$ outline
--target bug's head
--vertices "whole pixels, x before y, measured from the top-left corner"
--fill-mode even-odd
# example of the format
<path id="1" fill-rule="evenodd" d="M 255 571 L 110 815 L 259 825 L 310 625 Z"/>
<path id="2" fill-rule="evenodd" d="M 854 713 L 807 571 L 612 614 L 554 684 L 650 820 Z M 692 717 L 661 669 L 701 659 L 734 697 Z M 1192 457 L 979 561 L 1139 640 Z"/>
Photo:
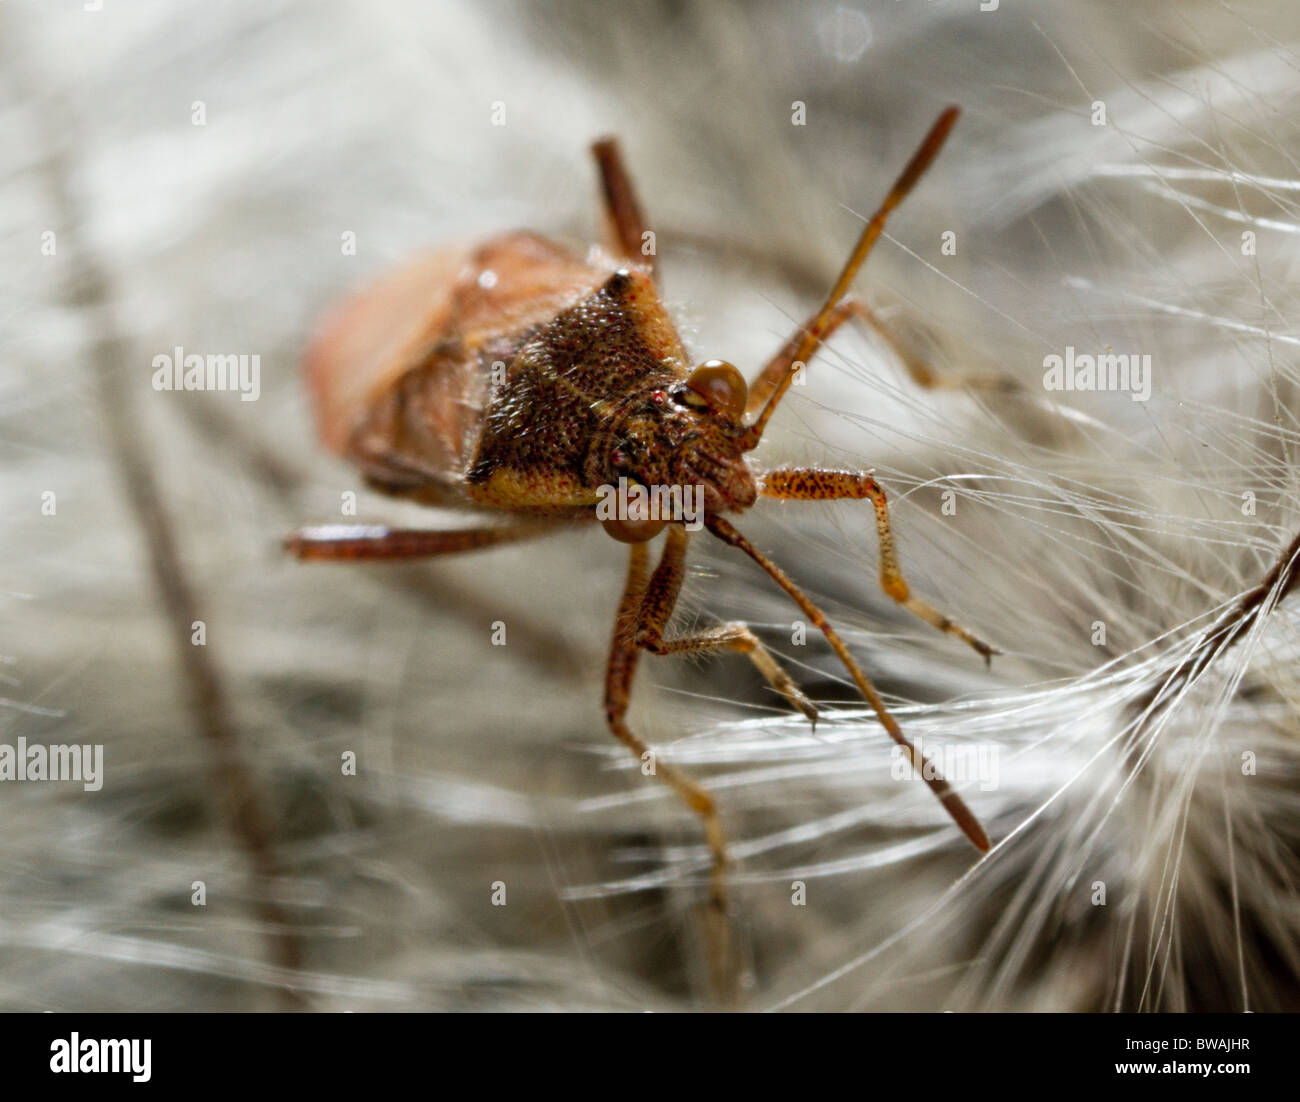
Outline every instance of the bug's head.
<path id="1" fill-rule="evenodd" d="M 667 494 L 677 492 L 690 508 L 693 504 L 703 516 L 748 509 L 758 497 L 756 481 L 744 459 L 743 434 L 748 388 L 738 369 L 725 361 L 711 360 L 699 365 L 684 379 L 650 393 L 646 405 L 625 420 L 610 453 L 609 470 L 614 479 L 625 478 L 651 491 Z M 638 542 L 655 537 L 666 523 L 659 515 L 646 520 L 605 520 L 606 532 L 624 542 Z"/>
<path id="2" fill-rule="evenodd" d="M 742 439 L 749 388 L 736 366 L 721 360 L 709 360 L 696 367 L 684 381 L 676 386 L 671 397 L 693 421 L 694 432 L 679 447 L 680 465 L 685 478 L 693 477 L 706 488 L 706 511 L 713 513 L 746 509 L 758 498 L 755 480 L 743 457 Z"/>

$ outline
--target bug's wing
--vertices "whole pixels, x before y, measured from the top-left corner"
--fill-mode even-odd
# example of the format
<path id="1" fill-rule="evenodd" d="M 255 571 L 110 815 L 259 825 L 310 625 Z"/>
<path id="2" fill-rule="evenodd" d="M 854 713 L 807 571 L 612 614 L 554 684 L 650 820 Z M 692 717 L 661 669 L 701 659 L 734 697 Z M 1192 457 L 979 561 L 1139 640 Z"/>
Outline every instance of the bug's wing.
<path id="1" fill-rule="evenodd" d="M 389 491 L 440 504 L 459 504 L 461 479 L 478 439 L 492 394 L 492 364 L 511 362 L 527 335 L 600 285 L 610 275 L 607 268 L 590 266 L 567 249 L 535 234 L 521 231 L 502 235 L 479 246 L 418 257 L 342 306 L 308 352 L 306 366 L 322 436 L 329 447 L 359 463 L 370 479 Z"/>
<path id="2" fill-rule="evenodd" d="M 303 362 L 322 440 L 331 450 L 347 455 L 355 431 L 366 415 L 375 395 L 382 392 L 409 367 L 424 337 L 447 327 L 457 278 L 469 262 L 472 250 L 460 249 L 418 256 L 335 309 L 310 346 Z"/>
<path id="3" fill-rule="evenodd" d="M 454 324 L 464 344 L 472 350 L 484 345 L 511 341 L 540 325 L 587 296 L 608 279 L 613 269 L 613 263 L 589 263 L 566 247 L 529 231 L 514 231 L 489 240 L 474 251 L 458 291 L 454 309 Z"/>

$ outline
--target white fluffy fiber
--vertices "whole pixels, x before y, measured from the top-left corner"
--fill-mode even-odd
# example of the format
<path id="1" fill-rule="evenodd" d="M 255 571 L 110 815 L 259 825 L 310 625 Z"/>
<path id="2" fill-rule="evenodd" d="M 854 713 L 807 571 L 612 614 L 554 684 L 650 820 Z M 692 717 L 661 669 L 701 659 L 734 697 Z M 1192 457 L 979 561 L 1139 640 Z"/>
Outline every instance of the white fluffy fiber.
<path id="1" fill-rule="evenodd" d="M 452 523 L 372 493 L 315 442 L 295 360 L 324 306 L 419 247 L 518 225 L 583 242 L 600 229 L 588 142 L 619 133 L 658 235 L 668 296 L 693 350 L 756 369 L 827 286 L 858 227 L 943 105 L 965 110 L 950 145 L 892 225 L 857 286 L 942 373 L 1004 373 L 1020 390 L 919 390 L 881 342 L 846 332 L 813 367 L 758 458 L 872 467 L 892 495 L 904 564 L 916 588 L 1006 651 L 992 665 L 898 613 L 874 585 L 876 545 L 864 505 L 763 505 L 738 523 L 825 604 L 912 734 L 934 747 L 997 751 L 997 786 L 964 788 L 998 846 L 981 864 L 920 785 L 891 779 L 889 746 L 818 639 L 792 646 L 794 611 L 750 564 L 701 536 L 681 622 L 751 619 L 825 710 L 815 739 L 736 658 L 644 661 L 632 722 L 719 795 L 737 859 L 736 903 L 757 1009 L 1296 1010 L 1300 920 L 1297 892 L 1297 597 L 1263 601 L 1189 682 L 1169 677 L 1276 564 L 1299 531 L 1296 349 L 1300 13 L 1290 3 L 971 3 L 541 5 L 403 2 L 48 5 L 12 0 L 0 9 L 0 402 L 5 529 L 0 740 L 103 743 L 109 768 L 100 793 L 62 784 L 0 784 L 0 1006 L 10 1009 L 276 1008 L 290 986 L 308 1009 L 661 1009 L 706 1004 L 697 910 L 704 857 L 698 825 L 606 736 L 599 678 L 621 577 L 621 550 L 597 531 L 423 566 L 334 567 L 287 562 L 277 540 L 296 525 L 339 521 L 340 494 L 358 490 L 363 522 Z M 277 874 L 251 877 L 191 704 L 144 534 L 121 477 L 131 461 L 149 469 L 221 681 L 244 764 L 271 825 Z M 261 355 L 262 397 L 154 392 L 151 359 L 175 348 Z M 1067 349 L 1151 354 L 1152 398 L 1045 391 L 1043 359 Z M 303 955 L 296 971 L 275 954 L 287 937 Z M 267 930 L 270 899 L 287 929 Z"/>

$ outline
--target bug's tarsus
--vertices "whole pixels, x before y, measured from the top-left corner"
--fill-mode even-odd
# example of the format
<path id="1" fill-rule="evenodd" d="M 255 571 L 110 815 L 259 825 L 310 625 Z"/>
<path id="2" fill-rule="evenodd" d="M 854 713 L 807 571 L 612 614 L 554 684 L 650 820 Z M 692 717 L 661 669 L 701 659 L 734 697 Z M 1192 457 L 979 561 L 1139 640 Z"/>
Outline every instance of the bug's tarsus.
<path id="1" fill-rule="evenodd" d="M 711 856 L 709 912 L 708 918 L 711 980 L 716 994 L 725 1004 L 736 1001 L 739 969 L 732 962 L 726 874 L 728 858 L 724 834 L 715 800 L 702 786 L 669 764 L 655 760 L 653 775 L 670 787 L 703 824 Z M 647 604 L 652 582 L 648 575 L 647 542 L 630 544 L 627 576 L 616 619 L 606 673 L 605 702 L 607 721 L 612 733 L 644 764 L 651 752 L 647 744 L 629 728 L 625 720 L 629 704 L 631 686 L 639 654 L 638 637 L 647 613 Z"/>
<path id="2" fill-rule="evenodd" d="M 907 751 L 913 768 L 919 772 L 950 816 L 977 849 L 986 853 L 990 847 L 986 833 L 962 799 L 932 767 L 926 768 L 921 756 L 886 707 L 874 686 L 866 676 L 822 611 L 804 594 L 782 570 L 756 548 L 728 521 L 718 515 L 709 515 L 705 521 L 706 527 L 719 539 L 745 553 L 781 586 L 823 634 L 892 739 Z"/>
<path id="3" fill-rule="evenodd" d="M 786 349 L 794 349 L 784 364 L 774 363 L 768 370 L 779 377 L 768 399 L 743 436 L 743 445 L 747 450 L 756 447 L 768 422 L 792 381 L 795 363 L 805 363 L 828 334 L 828 327 L 839 303 L 845 297 L 854 278 L 882 231 L 888 215 L 900 204 L 937 155 L 960 113 L 957 107 L 951 106 L 942 112 L 880 206 L 865 227 L 825 302 L 810 324 L 804 327 L 797 341 L 792 340 Z"/>

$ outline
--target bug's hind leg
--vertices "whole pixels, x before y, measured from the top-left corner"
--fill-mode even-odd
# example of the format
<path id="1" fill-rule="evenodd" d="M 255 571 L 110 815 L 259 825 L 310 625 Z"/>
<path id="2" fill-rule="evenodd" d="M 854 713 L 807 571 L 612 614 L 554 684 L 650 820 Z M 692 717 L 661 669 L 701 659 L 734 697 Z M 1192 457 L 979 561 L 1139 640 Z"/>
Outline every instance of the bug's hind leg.
<path id="1" fill-rule="evenodd" d="M 1000 651 L 976 636 L 912 592 L 901 571 L 889 516 L 886 495 L 872 476 L 864 472 L 810 468 L 788 468 L 768 472 L 760 478 L 760 492 L 767 497 L 789 500 L 811 500 L 870 499 L 875 509 L 880 550 L 880 584 L 883 591 L 900 605 L 939 630 L 962 640 L 988 660 Z"/>
<path id="2" fill-rule="evenodd" d="M 1009 375 L 979 371 L 939 372 L 904 344 L 876 314 L 861 300 L 850 297 L 841 301 L 826 318 L 820 334 L 820 341 L 825 342 L 848 321 L 855 320 L 876 332 L 903 365 L 913 383 L 925 389 L 959 389 L 967 386 L 987 390 L 1010 390 L 1019 388 L 1019 382 Z M 803 324 L 765 366 L 751 386 L 748 395 L 747 412 L 752 414 L 762 407 L 791 368 L 805 335 L 816 322 L 815 316 Z"/>
<path id="3" fill-rule="evenodd" d="M 753 414 L 763 407 L 793 366 L 800 347 L 806 335 L 816 323 L 817 319 L 815 315 L 798 328 L 792 336 L 768 362 L 749 387 L 747 401 L 747 414 Z M 838 303 L 827 316 L 818 335 L 823 342 L 828 339 L 849 320 L 858 315 L 859 302 L 855 299 L 849 298 Z"/>
<path id="4" fill-rule="evenodd" d="M 725 838 L 715 800 L 705 789 L 683 773 L 665 763 L 654 762 L 653 774 L 672 788 L 678 796 L 702 821 L 711 858 L 710 901 L 708 931 L 711 978 L 717 995 L 724 1003 L 736 1000 L 738 972 L 731 959 L 726 873 L 728 862 Z M 629 728 L 625 720 L 638 654 L 636 643 L 647 586 L 647 555 L 645 543 L 631 544 L 627 579 L 617 615 L 606 675 L 605 699 L 607 722 L 613 734 L 644 764 L 650 751 L 646 743 Z"/>
<path id="5" fill-rule="evenodd" d="M 337 525 L 300 529 L 285 539 L 284 548 L 301 560 L 331 561 L 362 561 L 410 559 L 477 550 L 503 543 L 531 538 L 550 532 L 551 525 L 537 523 L 505 525 L 470 529 L 437 530 L 399 529 L 375 526 Z"/>
<path id="6" fill-rule="evenodd" d="M 861 300 L 852 297 L 841 303 L 851 317 L 876 333 L 884 342 L 903 366 L 912 382 L 920 388 L 934 390 L 972 388 L 980 390 L 1006 391 L 1020 389 L 1021 385 L 1013 376 L 992 371 L 969 370 L 939 371 L 907 345 Z"/>
<path id="7" fill-rule="evenodd" d="M 613 230 L 619 252 L 629 261 L 648 268 L 657 279 L 657 264 L 653 236 L 647 238 L 643 215 L 617 140 L 610 136 L 593 143 L 592 150 L 600 173 L 604 205 Z"/>

